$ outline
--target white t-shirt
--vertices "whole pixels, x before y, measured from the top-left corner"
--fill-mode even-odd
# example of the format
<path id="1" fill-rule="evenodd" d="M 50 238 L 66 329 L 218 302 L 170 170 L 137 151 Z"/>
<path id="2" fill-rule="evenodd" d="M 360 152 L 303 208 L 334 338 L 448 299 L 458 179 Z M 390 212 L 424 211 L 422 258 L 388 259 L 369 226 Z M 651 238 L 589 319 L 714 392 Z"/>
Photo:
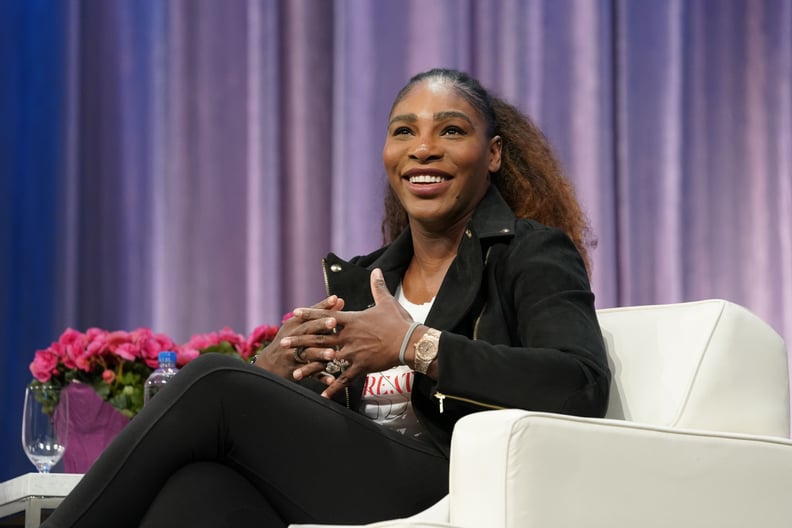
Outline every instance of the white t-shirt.
<path id="1" fill-rule="evenodd" d="M 385 371 L 367 374 L 360 410 L 364 415 L 385 427 L 413 437 L 421 437 L 422 429 L 413 410 L 410 399 L 412 390 L 414 371 L 405 365 L 400 365 Z M 414 321 L 424 323 L 434 301 L 434 297 L 430 302 L 419 305 L 411 303 L 404 295 L 400 283 L 395 296 L 397 300 L 410 314 Z"/>

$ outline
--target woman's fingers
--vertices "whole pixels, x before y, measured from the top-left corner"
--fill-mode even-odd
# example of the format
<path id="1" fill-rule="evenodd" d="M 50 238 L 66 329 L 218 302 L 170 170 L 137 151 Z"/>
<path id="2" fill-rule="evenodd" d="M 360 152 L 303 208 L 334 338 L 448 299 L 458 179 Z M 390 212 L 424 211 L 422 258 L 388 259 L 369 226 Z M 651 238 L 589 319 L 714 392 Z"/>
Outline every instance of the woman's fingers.
<path id="1" fill-rule="evenodd" d="M 297 381 L 298 381 L 311 376 L 316 376 L 329 377 L 335 379 L 333 376 L 325 371 L 328 361 L 312 361 L 305 364 L 301 365 L 292 372 L 292 377 Z M 327 380 L 326 382 L 328 383 L 333 380 Z"/>
<path id="2" fill-rule="evenodd" d="M 305 346 L 322 345 L 328 343 L 327 338 L 334 336 L 337 323 L 335 317 L 328 317 L 326 318 L 306 321 L 300 324 L 291 330 L 288 336 L 281 339 L 280 343 L 283 348 L 290 348 L 298 346 Z"/>
<path id="3" fill-rule="evenodd" d="M 359 374 L 358 369 L 354 368 L 354 366 L 351 366 L 345 370 L 329 384 L 327 389 L 322 392 L 321 396 L 325 398 L 332 398 L 337 393 L 347 387 L 355 377 Z"/>
<path id="4" fill-rule="evenodd" d="M 321 309 L 337 311 L 343 309 L 344 303 L 343 299 L 339 298 L 335 295 L 331 295 L 311 307 L 313 309 Z"/>

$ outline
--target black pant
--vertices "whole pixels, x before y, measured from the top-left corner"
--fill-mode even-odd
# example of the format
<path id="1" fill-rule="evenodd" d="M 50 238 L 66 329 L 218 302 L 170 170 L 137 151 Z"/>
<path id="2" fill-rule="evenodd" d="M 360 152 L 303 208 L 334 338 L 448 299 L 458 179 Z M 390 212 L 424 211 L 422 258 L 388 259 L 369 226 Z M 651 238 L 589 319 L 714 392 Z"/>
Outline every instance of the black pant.
<path id="1" fill-rule="evenodd" d="M 448 493 L 448 460 L 437 448 L 382 428 L 365 417 L 326 400 L 296 384 L 227 356 L 208 354 L 191 362 L 136 416 L 94 464 L 79 484 L 42 526 L 53 528 L 109 526 L 118 527 L 284 526 L 290 523 L 362 523 L 411 515 L 431 505 Z"/>

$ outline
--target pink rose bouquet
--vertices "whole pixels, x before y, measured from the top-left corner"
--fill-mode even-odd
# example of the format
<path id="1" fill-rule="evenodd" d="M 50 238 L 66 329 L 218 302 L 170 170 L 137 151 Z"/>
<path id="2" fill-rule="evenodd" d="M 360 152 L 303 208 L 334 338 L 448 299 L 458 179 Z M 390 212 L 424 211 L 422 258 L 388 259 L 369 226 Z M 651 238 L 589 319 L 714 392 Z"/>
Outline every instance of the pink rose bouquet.
<path id="1" fill-rule="evenodd" d="M 91 386 L 97 394 L 124 415 L 131 418 L 139 412 L 143 404 L 143 387 L 147 378 L 158 365 L 158 354 L 162 351 L 176 351 L 177 363 L 180 368 L 201 354 L 210 352 L 230 354 L 246 360 L 262 349 L 273 340 L 278 330 L 276 326 L 260 325 L 246 338 L 227 327 L 218 332 L 194 335 L 187 343 L 180 345 L 164 334 L 156 334 L 146 327 L 131 331 L 108 331 L 97 328 L 91 328 L 84 332 L 68 329 L 58 339 L 47 348 L 36 352 L 29 368 L 34 378 L 32 384 L 62 387 L 75 382 L 83 383 Z"/>

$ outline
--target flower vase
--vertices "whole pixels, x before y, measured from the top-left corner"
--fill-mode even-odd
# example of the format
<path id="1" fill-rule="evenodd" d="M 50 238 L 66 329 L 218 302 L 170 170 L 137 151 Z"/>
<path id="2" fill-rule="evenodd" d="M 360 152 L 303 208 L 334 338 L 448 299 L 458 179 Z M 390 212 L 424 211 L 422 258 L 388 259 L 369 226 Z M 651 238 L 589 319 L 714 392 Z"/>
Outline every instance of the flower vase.
<path id="1" fill-rule="evenodd" d="M 85 473 L 107 446 L 128 423 L 129 419 L 118 411 L 109 403 L 103 400 L 89 385 L 77 382 L 73 382 L 66 386 L 63 390 L 68 392 L 69 404 L 70 411 L 68 415 L 68 443 L 63 457 L 64 473 Z"/>

